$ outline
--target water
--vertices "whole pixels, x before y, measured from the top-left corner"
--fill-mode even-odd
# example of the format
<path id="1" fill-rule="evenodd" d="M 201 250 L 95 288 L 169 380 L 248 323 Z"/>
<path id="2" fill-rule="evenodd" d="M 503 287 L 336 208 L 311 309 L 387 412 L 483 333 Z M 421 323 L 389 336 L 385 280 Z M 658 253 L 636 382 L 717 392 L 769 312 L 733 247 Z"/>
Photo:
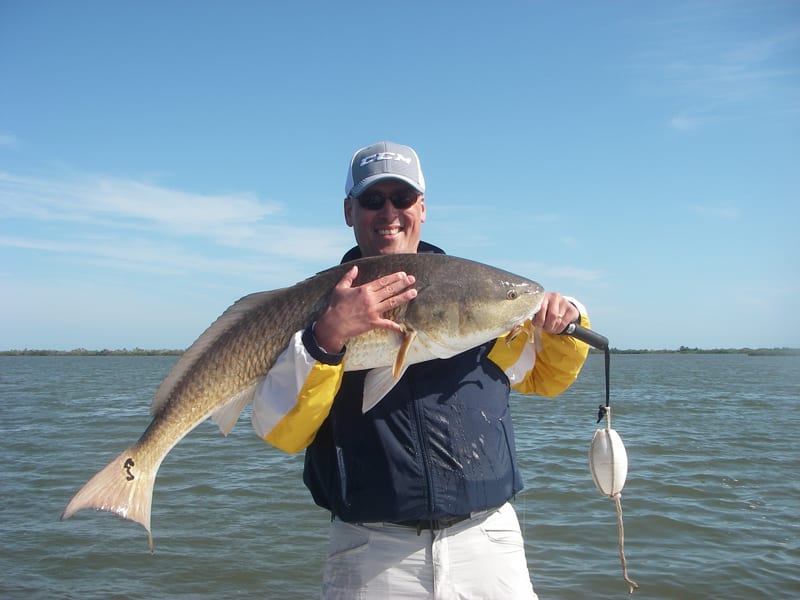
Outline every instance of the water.
<path id="1" fill-rule="evenodd" d="M 149 554 L 143 528 L 108 514 L 85 511 L 62 523 L 57 519 L 70 497 L 88 478 L 139 436 L 149 422 L 150 397 L 176 357 L 0 357 L 0 598 L 317 598 L 326 542 L 328 514 L 314 506 L 301 481 L 302 455 L 285 455 L 259 440 L 243 419 L 226 440 L 211 424 L 202 424 L 170 453 L 159 472 L 153 500 L 154 555 Z M 800 357 L 751 357 L 743 355 L 616 355 L 612 357 L 612 424 L 626 443 L 630 466 L 622 501 L 629 575 L 642 586 L 633 597 L 665 599 L 800 598 L 800 487 L 797 462 L 800 427 Z M 541 599 L 627 598 L 617 551 L 615 504 L 595 490 L 587 465 L 587 449 L 594 431 L 597 405 L 603 402 L 602 356 L 592 354 L 578 382 L 560 398 L 513 397 L 520 460 L 527 487 L 514 501 L 522 521 L 533 582 Z"/>

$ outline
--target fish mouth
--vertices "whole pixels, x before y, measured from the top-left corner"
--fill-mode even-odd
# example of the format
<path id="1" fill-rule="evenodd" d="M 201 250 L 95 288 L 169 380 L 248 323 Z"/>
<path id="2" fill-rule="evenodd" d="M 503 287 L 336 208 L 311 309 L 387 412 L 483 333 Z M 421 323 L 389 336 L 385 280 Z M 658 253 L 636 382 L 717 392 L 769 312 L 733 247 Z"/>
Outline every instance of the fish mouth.
<path id="1" fill-rule="evenodd" d="M 544 290 L 540 289 L 536 290 L 531 290 L 527 293 L 532 294 L 539 294 L 540 297 L 534 309 L 533 309 L 520 321 L 523 322 L 529 319 L 533 319 L 537 313 L 541 310 L 544 298 Z"/>

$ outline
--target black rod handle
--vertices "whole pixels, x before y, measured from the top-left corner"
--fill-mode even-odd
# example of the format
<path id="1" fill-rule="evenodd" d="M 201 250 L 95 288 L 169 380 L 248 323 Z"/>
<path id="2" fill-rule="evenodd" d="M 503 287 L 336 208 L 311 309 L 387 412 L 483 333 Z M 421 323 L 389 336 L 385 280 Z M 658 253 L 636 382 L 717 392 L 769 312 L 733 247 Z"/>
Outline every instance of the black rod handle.
<path id="1" fill-rule="evenodd" d="M 576 323 L 572 323 L 561 333 L 564 335 L 568 335 L 582 341 L 599 350 L 609 350 L 609 342 L 606 337 L 596 332 L 582 326 Z"/>

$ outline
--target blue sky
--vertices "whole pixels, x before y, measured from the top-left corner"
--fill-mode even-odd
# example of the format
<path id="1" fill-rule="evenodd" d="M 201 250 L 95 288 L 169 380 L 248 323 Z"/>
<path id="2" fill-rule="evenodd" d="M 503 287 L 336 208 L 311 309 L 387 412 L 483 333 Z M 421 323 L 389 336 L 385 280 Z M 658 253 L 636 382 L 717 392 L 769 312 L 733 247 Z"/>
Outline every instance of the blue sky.
<path id="1" fill-rule="evenodd" d="M 74 2 L 0 1 L 0 348 L 186 348 L 231 302 L 250 292 L 289 285 L 337 262 L 354 240 L 341 215 L 346 165 L 354 149 L 385 138 L 416 147 L 426 173 L 428 216 L 422 237 L 457 255 L 504 267 L 583 301 L 596 328 L 620 348 L 800 346 L 800 208 L 800 3 L 792 1 L 657 2 L 188 2 Z"/>

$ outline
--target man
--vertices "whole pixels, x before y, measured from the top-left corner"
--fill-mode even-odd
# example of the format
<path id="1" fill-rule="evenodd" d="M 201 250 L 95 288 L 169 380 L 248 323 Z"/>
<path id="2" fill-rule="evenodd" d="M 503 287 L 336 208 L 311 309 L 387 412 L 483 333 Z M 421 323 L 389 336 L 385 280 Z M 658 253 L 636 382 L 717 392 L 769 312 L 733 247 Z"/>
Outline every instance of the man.
<path id="1" fill-rule="evenodd" d="M 265 440 L 291 453 L 306 448 L 304 480 L 316 503 L 331 512 L 330 545 L 323 578 L 322 597 L 331 599 L 460 598 L 534 598 L 518 520 L 509 500 L 523 488 L 515 458 L 513 429 L 508 407 L 509 389 L 548 396 L 558 395 L 574 381 L 589 351 L 586 345 L 560 333 L 573 321 L 589 326 L 584 308 L 557 293 L 548 293 L 532 324 L 544 331 L 539 352 L 520 335 L 510 342 L 503 337 L 448 359 L 413 364 L 389 393 L 369 413 L 361 414 L 362 389 L 366 372 L 343 372 L 347 340 L 375 328 L 401 329 L 383 316 L 388 309 L 415 298 L 414 273 L 394 273 L 355 287 L 356 266 L 336 285 L 326 311 L 303 331 L 297 332 L 255 396 L 253 426 Z M 425 183 L 417 155 L 410 147 L 384 141 L 356 151 L 348 169 L 344 207 L 345 223 L 354 229 L 357 246 L 346 253 L 343 262 L 372 255 L 443 251 L 421 240 L 421 227 L 426 218 Z"/>

